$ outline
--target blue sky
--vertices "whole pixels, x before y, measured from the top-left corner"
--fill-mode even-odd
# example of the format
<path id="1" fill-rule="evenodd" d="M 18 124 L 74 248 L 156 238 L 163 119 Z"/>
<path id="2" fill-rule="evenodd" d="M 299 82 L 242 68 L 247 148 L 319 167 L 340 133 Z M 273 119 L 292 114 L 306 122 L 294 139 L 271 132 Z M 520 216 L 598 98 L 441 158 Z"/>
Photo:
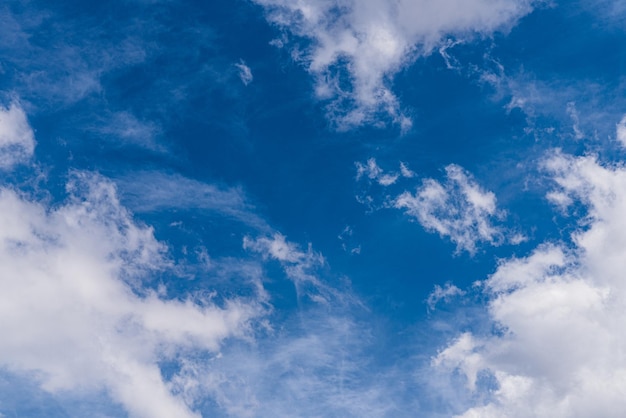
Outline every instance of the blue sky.
<path id="1" fill-rule="evenodd" d="M 626 411 L 625 257 L 626 247 L 626 82 L 626 7 L 616 0 L 398 0 L 268 0 L 52 2 L 8 0 L 0 10 L 0 417 L 580 417 L 618 417 Z"/>

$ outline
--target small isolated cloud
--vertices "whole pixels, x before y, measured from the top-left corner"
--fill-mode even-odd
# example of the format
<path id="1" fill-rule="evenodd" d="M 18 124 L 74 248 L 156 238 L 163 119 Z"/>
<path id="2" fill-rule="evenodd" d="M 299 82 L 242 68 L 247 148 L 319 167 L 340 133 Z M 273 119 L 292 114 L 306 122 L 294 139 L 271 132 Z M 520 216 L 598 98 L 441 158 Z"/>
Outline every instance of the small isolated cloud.
<path id="1" fill-rule="evenodd" d="M 14 101 L 8 108 L 0 106 L 0 168 L 5 169 L 9 169 L 18 164 L 26 162 L 32 157 L 35 147 L 35 140 L 33 131 L 28 122 L 25 112 L 19 104 Z"/>
<path id="2" fill-rule="evenodd" d="M 580 119 L 579 114 L 577 110 L 575 102 L 568 102 L 566 108 L 567 113 L 571 119 L 572 123 L 572 127 L 574 134 L 574 138 L 578 140 L 583 139 L 585 135 L 580 126 Z"/>
<path id="3" fill-rule="evenodd" d="M 502 213 L 496 209 L 496 198 L 493 193 L 482 189 L 465 170 L 456 165 L 450 165 L 445 168 L 447 178 L 444 184 L 432 179 L 426 179 L 414 194 L 407 191 L 398 196 L 393 203 L 394 207 L 404 210 L 407 214 L 413 217 L 427 230 L 448 238 L 457 245 L 457 251 L 465 250 L 471 254 L 475 253 L 477 242 L 486 242 L 493 245 L 498 245 L 502 242 L 504 237 L 502 228 L 492 225 L 494 221 L 502 217 Z"/>
<path id="4" fill-rule="evenodd" d="M 167 299 L 163 293 L 141 286 L 142 281 L 169 267 L 164 245 L 155 239 L 152 229 L 136 223 L 119 201 L 113 183 L 91 173 L 74 172 L 67 187 L 69 199 L 54 208 L 7 187 L 0 188 L 0 318 L 11 319 L 0 321 L 0 368 L 15 374 L 29 376 L 46 391 L 55 394 L 105 392 L 132 417 L 151 418 L 198 418 L 193 402 L 174 392 L 168 377 L 161 372 L 160 363 L 167 362 L 180 366 L 189 355 L 216 355 L 226 338 L 247 336 L 249 322 L 261 314 L 262 310 L 256 297 L 228 299 L 218 305 L 209 298 L 188 296 L 178 299 Z"/>
<path id="5" fill-rule="evenodd" d="M 510 27 L 520 18 L 530 12 L 535 2 L 531 0 L 444 0 L 437 1 L 419 0 L 404 0 L 392 2 L 385 0 L 330 0 L 326 1 L 254 0 L 266 8 L 269 21 L 288 30 L 291 34 L 311 40 L 311 47 L 293 54 L 304 63 L 315 80 L 317 97 L 330 101 L 328 109 L 330 118 L 342 129 L 368 124 L 378 124 L 383 114 L 406 130 L 410 128 L 411 122 L 391 89 L 391 80 L 396 73 L 420 56 L 428 55 L 436 48 L 446 44 L 449 37 L 464 39 L 480 35 L 488 35 L 497 30 Z"/>
<path id="6" fill-rule="evenodd" d="M 439 302 L 444 301 L 442 302 L 448 303 L 452 298 L 465 295 L 466 292 L 451 283 L 447 283 L 444 287 L 437 285 L 435 285 L 434 289 L 429 295 L 426 301 L 429 309 L 433 310 Z"/>
<path id="7" fill-rule="evenodd" d="M 602 166 L 595 157 L 575 157 L 556 153 L 545 160 L 544 167 L 556 184 L 555 192 L 587 207 L 584 223 L 571 234 L 572 244 L 545 242 L 525 257 L 503 260 L 495 272 L 481 284 L 488 299 L 488 313 L 497 332 L 486 334 L 464 333 L 442 350 L 433 360 L 433 365 L 440 370 L 462 376 L 473 401 L 462 410 L 461 417 L 619 417 L 626 408 L 625 383 L 626 379 L 626 335 L 623 330 L 626 319 L 626 282 L 623 275 L 626 270 L 626 169 L 622 166 Z"/>
<path id="8" fill-rule="evenodd" d="M 361 245 L 355 244 L 353 236 L 354 232 L 352 227 L 348 225 L 342 231 L 337 237 L 341 243 L 342 249 L 347 252 L 354 255 L 359 255 L 361 252 Z"/>
<path id="9" fill-rule="evenodd" d="M 401 162 L 400 165 L 400 171 L 402 176 L 406 178 L 411 178 L 415 176 L 415 173 L 411 170 L 409 169 L 407 164 L 403 162 Z"/>
<path id="10" fill-rule="evenodd" d="M 239 61 L 241 62 L 234 65 L 238 68 L 238 74 L 240 79 L 245 86 L 249 85 L 253 80 L 253 75 L 251 70 L 243 61 Z"/>
<path id="11" fill-rule="evenodd" d="M 400 163 L 400 172 L 385 173 L 382 168 L 380 168 L 374 158 L 370 158 L 365 164 L 358 162 L 355 163 L 357 169 L 357 173 L 356 177 L 357 181 L 364 177 L 374 181 L 380 185 L 386 187 L 395 184 L 400 177 L 405 177 L 410 178 L 415 175 L 408 167 L 405 163 Z"/>

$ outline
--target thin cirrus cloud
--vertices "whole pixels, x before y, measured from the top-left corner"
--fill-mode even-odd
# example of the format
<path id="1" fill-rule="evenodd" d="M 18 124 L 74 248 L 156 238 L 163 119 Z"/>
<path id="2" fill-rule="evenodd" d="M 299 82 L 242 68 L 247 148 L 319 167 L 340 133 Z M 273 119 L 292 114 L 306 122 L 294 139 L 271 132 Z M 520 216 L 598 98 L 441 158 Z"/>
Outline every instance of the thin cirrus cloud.
<path id="1" fill-rule="evenodd" d="M 287 276 L 294 284 L 298 299 L 305 297 L 315 302 L 327 304 L 337 297 L 341 298 L 342 294 L 319 279 L 317 272 L 325 266 L 325 260 L 323 256 L 313 250 L 310 244 L 305 252 L 295 244 L 286 240 L 286 237 L 279 233 L 275 233 L 271 236 L 263 236 L 255 238 L 245 237 L 243 243 L 244 249 L 260 254 L 266 259 L 272 259 L 278 261 L 282 266 Z"/>
<path id="2" fill-rule="evenodd" d="M 162 145 L 158 143 L 158 138 L 161 134 L 161 128 L 154 122 L 140 120 L 129 111 L 112 112 L 99 123 L 94 123 L 84 129 L 88 131 L 94 132 L 110 140 L 114 143 L 116 142 L 122 145 L 131 145 L 155 152 L 165 152 L 166 148 Z"/>
<path id="3" fill-rule="evenodd" d="M 626 248 L 624 237 L 626 226 L 623 215 L 626 210 L 626 170 L 620 165 L 602 165 L 594 156 L 575 157 L 555 152 L 544 161 L 544 169 L 554 180 L 556 187 L 549 197 L 562 194 L 569 198 L 556 201 L 561 206 L 577 202 L 587 207 L 586 223 L 572 233 L 572 245 L 549 241 L 539 246 L 529 256 L 502 261 L 493 275 L 479 285 L 490 299 L 487 308 L 491 320 L 501 332 L 489 335 L 463 333 L 433 359 L 433 366 L 448 373 L 459 373 L 465 377 L 467 390 L 486 400 L 480 404 L 469 405 L 460 417 L 537 416 L 563 417 L 590 416 L 617 417 L 625 410 L 624 383 L 626 379 L 626 363 L 622 354 L 626 343 L 622 329 L 626 318 L 625 291 L 623 276 L 626 266 L 623 255 Z"/>
<path id="4" fill-rule="evenodd" d="M 266 222 L 254 212 L 254 208 L 241 188 L 231 187 L 221 187 L 187 178 L 179 174 L 170 174 L 158 171 L 139 171 L 116 179 L 116 183 L 119 187 L 124 201 L 132 210 L 139 213 L 154 212 L 174 209 L 185 210 L 203 210 L 229 217 L 261 231 L 267 231 L 271 229 Z"/>
<path id="5" fill-rule="evenodd" d="M 285 274 L 295 286 L 299 303 L 298 315 L 274 322 L 264 338 L 257 339 L 253 345 L 232 345 L 209 363 L 189 361 L 172 381 L 183 397 L 198 398 L 199 393 L 214 400 L 227 417 L 252 417 L 263 416 L 288 417 L 297 416 L 396 417 L 412 416 L 416 403 L 401 399 L 407 389 L 394 384 L 405 379 L 408 387 L 412 385 L 411 371 L 374 365 L 375 361 L 369 350 L 375 342 L 368 324 L 357 320 L 358 316 L 366 313 L 367 308 L 348 291 L 340 291 L 328 285 L 321 275 L 326 264 L 324 257 L 309 246 L 304 250 L 281 234 L 244 239 L 243 247 L 267 260 L 278 262 Z M 376 369 L 376 380 L 370 377 Z"/>
<path id="6" fill-rule="evenodd" d="M 309 39 L 312 45 L 302 50 L 294 49 L 293 56 L 304 63 L 315 80 L 315 93 L 319 98 L 330 101 L 328 108 L 329 116 L 339 129 L 347 129 L 366 124 L 378 124 L 383 114 L 405 130 L 410 128 L 412 121 L 404 111 L 391 86 L 395 74 L 418 57 L 428 55 L 449 37 L 464 39 L 476 36 L 488 36 L 498 30 L 505 30 L 531 11 L 537 2 L 530 0 L 448 0 L 435 2 L 426 0 L 390 2 L 382 0 L 370 0 L 362 2 L 351 0 L 301 1 L 297 2 L 281 0 L 254 0 L 267 9 L 267 19 L 295 36 Z M 341 81 L 343 71 L 348 74 L 348 85 Z"/>
<path id="7" fill-rule="evenodd" d="M 112 31 L 106 34 L 118 39 L 103 41 L 102 28 L 77 20 L 51 25 L 49 23 L 60 21 L 55 13 L 49 10 L 22 9 L 19 13 L 20 8 L 2 7 L 0 11 L 0 51 L 6 59 L 3 64 L 13 70 L 6 75 L 11 77 L 13 88 L 26 100 L 36 99 L 38 105 L 68 106 L 76 103 L 89 96 L 102 91 L 101 76 L 114 69 L 139 63 L 146 59 L 148 46 L 136 36 L 124 36 Z M 46 30 L 46 38 L 44 43 L 39 37 L 42 30 Z M 76 36 L 77 29 L 82 29 L 81 36 Z"/>

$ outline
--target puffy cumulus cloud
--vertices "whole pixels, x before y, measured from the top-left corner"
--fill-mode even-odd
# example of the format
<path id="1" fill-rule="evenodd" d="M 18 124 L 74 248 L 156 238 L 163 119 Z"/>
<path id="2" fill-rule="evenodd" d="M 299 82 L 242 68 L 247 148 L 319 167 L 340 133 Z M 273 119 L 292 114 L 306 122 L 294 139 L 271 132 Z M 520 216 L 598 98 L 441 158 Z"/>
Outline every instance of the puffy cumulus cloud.
<path id="1" fill-rule="evenodd" d="M 51 207 L 9 187 L 0 188 L 0 318 L 0 366 L 13 373 L 33 377 L 43 389 L 51 393 L 106 392 L 116 402 L 122 405 L 131 417 L 200 417 L 192 408 L 193 403 L 172 390 L 171 383 L 158 366 L 162 361 L 181 365 L 188 356 L 219 352 L 222 342 L 229 337 L 245 337 L 249 334 L 251 320 L 262 313 L 258 297 L 235 298 L 218 303 L 206 297 L 191 296 L 170 300 L 164 287 L 142 285 L 144 280 L 170 266 L 164 245 L 155 239 L 152 228 L 137 224 L 119 202 L 113 183 L 93 174 L 75 171 L 67 187 L 69 198 L 62 204 Z"/>
<path id="2" fill-rule="evenodd" d="M 472 254 L 476 251 L 478 242 L 486 242 L 496 246 L 504 241 L 504 230 L 492 224 L 503 215 L 496 207 L 496 198 L 494 193 L 482 189 L 468 173 L 457 165 L 448 165 L 446 169 L 447 180 L 443 183 L 433 179 L 426 179 L 414 194 L 407 191 L 397 197 L 393 203 L 394 207 L 404 210 L 407 214 L 415 218 L 428 231 L 437 232 L 440 236 L 450 238 L 457 246 L 457 251 L 465 250 Z"/>
<path id="3" fill-rule="evenodd" d="M 583 204 L 587 211 L 579 227 L 571 236 L 571 243 L 544 243 L 527 256 L 502 261 L 493 275 L 480 284 L 489 297 L 488 311 L 497 331 L 487 335 L 464 334 L 439 353 L 432 363 L 442 370 L 452 371 L 464 377 L 468 388 L 481 400 L 462 412 L 462 417 L 587 417 L 591 416 L 618 417 L 626 410 L 626 336 L 622 330 L 626 319 L 626 281 L 623 276 L 626 269 L 626 169 L 623 165 L 603 166 L 594 156 L 572 157 L 556 152 L 545 161 L 544 168 L 554 179 L 557 186 L 551 195 L 562 196 L 557 202 L 562 209 L 575 204 Z"/>
<path id="4" fill-rule="evenodd" d="M 32 157 L 35 147 L 35 140 L 33 130 L 29 124 L 25 112 L 19 104 L 15 102 L 6 107 L 0 106 L 0 168 L 5 169 L 9 169 L 17 164 L 26 162 Z"/>
<path id="5" fill-rule="evenodd" d="M 304 51 L 294 51 L 293 56 L 305 62 L 316 83 L 316 95 L 323 99 L 330 99 L 329 114 L 339 128 L 348 128 L 368 123 L 378 123 L 380 114 L 385 114 L 405 129 L 410 128 L 411 120 L 403 112 L 397 98 L 391 90 L 391 78 L 401 69 L 413 61 L 416 57 L 430 54 L 433 49 L 444 44 L 449 36 L 463 39 L 477 35 L 488 36 L 497 30 L 509 27 L 518 19 L 531 11 L 535 0 L 402 0 L 391 2 L 383 0 L 356 1 L 352 0 L 303 0 L 299 1 L 279 0 L 254 0 L 268 10 L 268 19 L 297 36 L 309 39 L 313 43 Z"/>

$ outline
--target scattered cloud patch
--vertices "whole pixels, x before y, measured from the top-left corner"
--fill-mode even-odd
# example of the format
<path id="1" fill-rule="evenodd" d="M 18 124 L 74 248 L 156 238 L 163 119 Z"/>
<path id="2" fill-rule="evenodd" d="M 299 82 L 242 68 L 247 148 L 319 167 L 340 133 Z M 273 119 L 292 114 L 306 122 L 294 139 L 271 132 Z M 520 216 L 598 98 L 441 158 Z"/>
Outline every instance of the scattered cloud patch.
<path id="1" fill-rule="evenodd" d="M 401 162 L 400 165 L 400 171 L 402 176 L 406 178 L 410 178 L 415 177 L 415 173 L 413 171 L 409 169 L 407 164 L 403 162 Z"/>
<path id="2" fill-rule="evenodd" d="M 370 158 L 365 164 L 358 162 L 355 163 L 357 170 L 356 180 L 358 181 L 362 178 L 365 177 L 385 187 L 395 184 L 400 177 L 412 178 L 415 175 L 408 167 L 405 163 L 400 162 L 400 172 L 385 173 L 378 165 L 375 158 Z"/>
<path id="3" fill-rule="evenodd" d="M 354 231 L 352 227 L 348 225 L 342 231 L 337 237 L 341 243 L 341 246 L 343 250 L 351 254 L 358 255 L 361 253 L 361 245 L 354 244 L 353 240 Z"/>
<path id="4" fill-rule="evenodd" d="M 310 47 L 294 55 L 305 64 L 315 80 L 315 91 L 318 98 L 330 100 L 329 115 L 341 130 L 365 124 L 378 124 L 383 114 L 405 130 L 410 128 L 412 121 L 405 113 L 391 87 L 393 76 L 418 57 L 428 55 L 436 48 L 446 44 L 449 38 L 466 39 L 479 35 L 487 36 L 498 30 L 505 30 L 513 25 L 518 19 L 532 11 L 535 2 L 531 0 L 449 0 L 433 2 L 424 0 L 391 2 L 380 0 L 357 2 L 352 0 L 304 1 L 296 2 L 281 0 L 254 0 L 266 8 L 269 21 L 287 30 L 295 36 L 310 39 Z"/>
<path id="5" fill-rule="evenodd" d="M 430 310 L 434 310 L 437 304 L 441 302 L 449 303 L 454 297 L 458 297 L 462 296 L 467 293 L 451 283 L 447 283 L 445 286 L 435 285 L 434 289 L 429 295 L 426 302 Z"/>
<path id="6" fill-rule="evenodd" d="M 32 157 L 35 147 L 35 139 L 33 131 L 22 108 L 18 103 L 14 102 L 7 107 L 0 106 L 0 168 L 5 169 L 9 169 L 18 164 L 26 162 Z"/>
<path id="7" fill-rule="evenodd" d="M 251 69 L 242 61 L 238 62 L 240 63 L 235 64 L 238 70 L 238 74 L 241 81 L 245 86 L 249 85 L 253 80 L 253 75 Z"/>
<path id="8" fill-rule="evenodd" d="M 457 252 L 464 250 L 473 255 L 477 249 L 477 243 L 484 242 L 494 245 L 500 245 L 504 239 L 504 229 L 494 225 L 494 221 L 502 218 L 503 213 L 497 210 L 495 193 L 482 189 L 467 172 L 457 165 L 448 165 L 446 169 L 446 181 L 442 183 L 433 179 L 426 179 L 414 194 L 407 191 L 397 197 L 393 203 L 394 207 L 405 211 L 408 215 L 413 217 L 427 230 L 448 238 L 457 245 Z"/>
<path id="9" fill-rule="evenodd" d="M 530 416 L 543 417 L 599 416 L 616 418 L 626 407 L 623 384 L 626 380 L 626 364 L 623 353 L 626 348 L 626 338 L 622 330 L 626 315 L 626 287 L 623 277 L 626 261 L 623 255 L 626 250 L 626 170 L 622 165 L 602 166 L 594 156 L 578 157 L 569 156 L 556 152 L 545 161 L 544 168 L 554 179 L 557 193 L 585 206 L 588 212 L 582 223 L 572 234 L 572 244 L 545 242 L 526 257 L 503 260 L 493 275 L 480 284 L 489 298 L 488 312 L 498 332 L 485 335 L 464 333 L 439 353 L 433 361 L 434 367 L 464 376 L 467 388 L 481 402 L 467 406 L 460 417 Z"/>

